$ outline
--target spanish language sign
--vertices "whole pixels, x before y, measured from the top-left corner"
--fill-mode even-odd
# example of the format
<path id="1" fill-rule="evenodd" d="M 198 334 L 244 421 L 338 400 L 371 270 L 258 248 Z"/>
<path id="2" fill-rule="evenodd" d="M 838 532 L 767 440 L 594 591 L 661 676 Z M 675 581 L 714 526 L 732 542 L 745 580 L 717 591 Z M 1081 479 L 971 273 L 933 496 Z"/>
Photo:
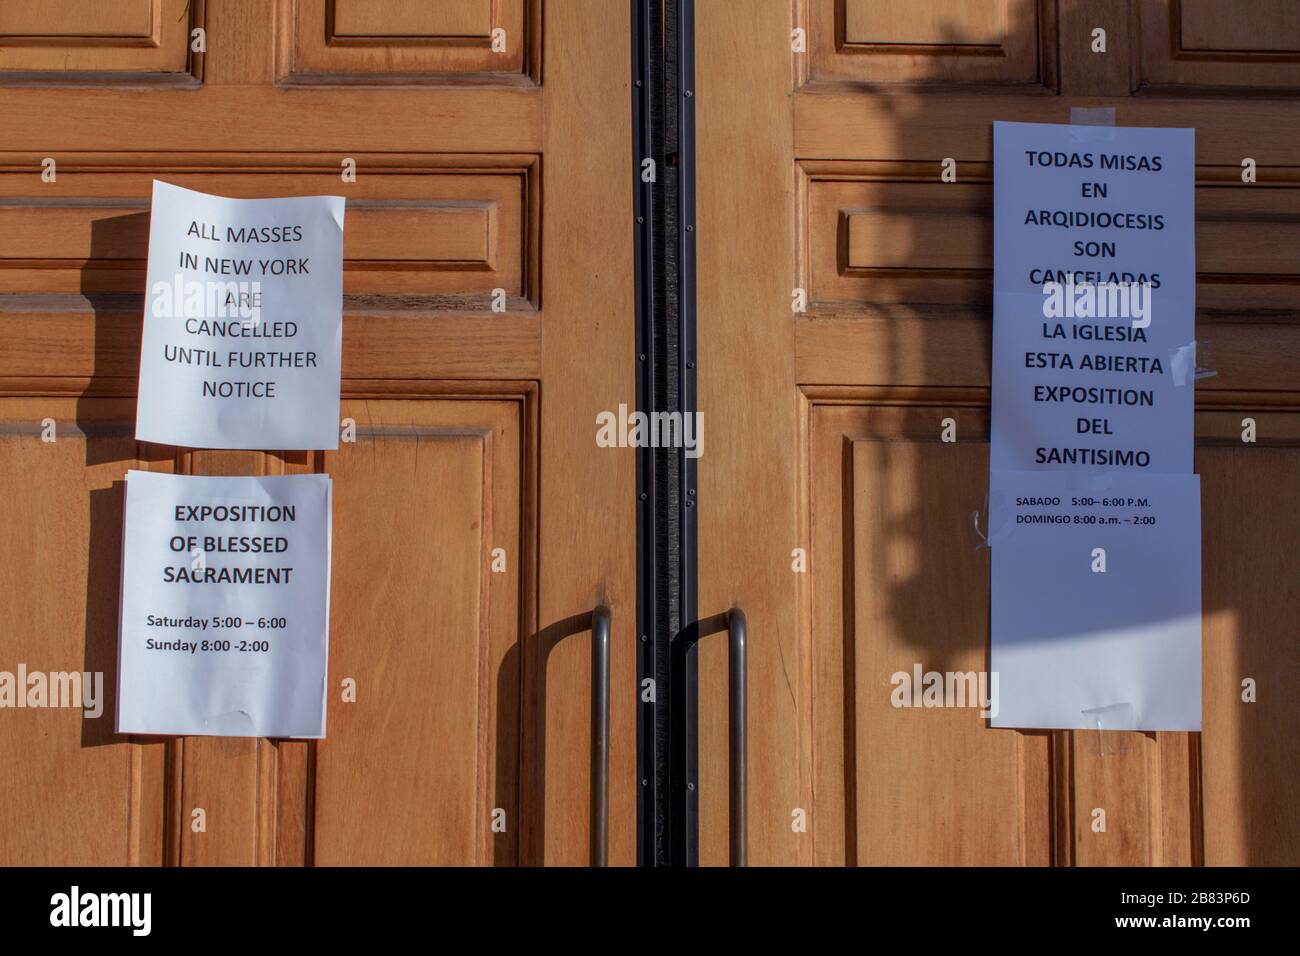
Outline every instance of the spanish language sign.
<path id="1" fill-rule="evenodd" d="M 1201 616 L 1199 476 L 1193 475 L 1022 471 L 991 473 L 990 496 L 992 670 L 998 675 L 999 707 L 990 724 L 996 727 L 1197 731 L 1201 729 Z"/>
<path id="2" fill-rule="evenodd" d="M 992 376 L 991 469 L 1072 468 L 1191 473 L 1195 294 L 1193 172 L 1193 130 L 1098 127 L 995 122 L 995 167 L 994 334 Z"/>
<path id="3" fill-rule="evenodd" d="M 342 320 L 342 253 L 344 198 L 327 196 L 262 199 L 236 199 L 213 196 L 154 181 L 136 430 L 138 440 L 190 447 L 253 449 L 333 449 L 338 447 Z"/>
<path id="4" fill-rule="evenodd" d="M 1195 358 L 1194 149 L 1193 130 L 995 123 L 995 230 L 989 540 L 992 551 L 990 668 L 997 674 L 1001 698 L 993 726 L 1117 730 L 1200 730 L 1200 481 L 1193 473 L 1192 420 Z"/>
<path id="5" fill-rule="evenodd" d="M 132 470 L 127 473 L 120 632 L 117 728 L 119 733 L 323 738 L 325 734 L 329 580 L 331 557 L 331 482 L 328 476 L 224 477 L 181 476 Z"/>

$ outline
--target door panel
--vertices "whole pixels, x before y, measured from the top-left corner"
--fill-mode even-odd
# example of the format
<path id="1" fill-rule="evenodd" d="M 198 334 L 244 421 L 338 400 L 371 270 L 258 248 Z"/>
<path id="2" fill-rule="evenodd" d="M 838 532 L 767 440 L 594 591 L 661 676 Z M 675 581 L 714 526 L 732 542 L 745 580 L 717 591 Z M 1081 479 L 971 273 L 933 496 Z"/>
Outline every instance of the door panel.
<path id="1" fill-rule="evenodd" d="M 811 547 L 812 627 L 815 792 L 844 792 L 843 803 L 829 800 L 813 821 L 816 862 L 882 865 L 937 864 L 1030 864 L 1047 862 L 1047 735 L 989 735 L 977 709 L 893 708 L 893 674 L 913 674 L 916 662 L 926 671 L 976 672 L 985 670 L 988 560 L 972 530 L 966 538 L 949 532 L 966 524 L 972 492 L 987 471 L 987 446 L 965 442 L 955 451 L 929 441 L 933 416 L 951 415 L 904 406 L 812 405 L 810 470 L 813 514 L 820 516 Z M 922 481 L 939 506 L 921 509 L 914 490 Z M 823 581 L 822 569 L 842 568 L 845 576 Z M 931 540 L 943 542 L 943 549 L 925 546 Z"/>
<path id="2" fill-rule="evenodd" d="M 1139 0 L 1142 49 L 1139 74 L 1144 84 L 1172 87 L 1187 86 L 1269 87 L 1293 88 L 1300 84 L 1300 68 L 1294 55 L 1300 50 L 1300 11 L 1284 0 L 1264 0 L 1244 6 L 1231 6 L 1221 0 Z"/>
<path id="3" fill-rule="evenodd" d="M 165 743 L 141 738 L 121 739 L 111 732 L 116 695 L 117 613 L 124 475 L 127 469 L 171 471 L 171 459 L 134 441 L 134 399 L 59 397 L 53 398 L 0 397 L 0 474 L 5 475 L 5 494 L 0 497 L 0 587 L 10 625 L 0 637 L 5 670 L 15 674 L 20 663 L 30 672 L 103 672 L 103 717 L 85 720 L 81 709 L 6 709 L 0 728 L 0 758 L 11 771 L 0 776 L 0 807 L 5 807 L 0 856 L 7 865 L 74 865 L 91 859 L 108 866 L 157 859 L 161 852 L 162 812 L 150 795 L 163 787 Z M 55 421 L 58 441 L 42 442 L 46 418 Z"/>
<path id="4" fill-rule="evenodd" d="M 627 9 L 598 0 L 502 0 L 470 4 L 235 0 L 102 5 L 67 1 L 0 24 L 0 460 L 13 494 L 4 499 L 0 591 L 31 624 L 0 635 L 0 668 L 103 669 L 112 704 L 121 537 L 121 475 L 134 466 L 199 475 L 329 473 L 335 484 L 328 737 L 320 742 L 228 738 L 117 738 L 110 713 L 96 722 L 69 710 L 22 711 L 0 722 L 0 753 L 38 755 L 32 772 L 5 778 L 0 862 L 107 864 L 588 863 L 592 857 L 590 611 L 602 602 L 612 609 L 609 861 L 635 862 L 635 544 L 633 451 L 592 451 L 597 412 L 631 403 L 635 380 L 628 87 Z M 346 195 L 342 416 L 355 422 L 356 440 L 327 453 L 209 451 L 139 445 L 132 438 L 151 179 L 227 196 Z M 191 53 L 189 29 L 203 27 L 206 52 Z M 41 442 L 43 419 L 56 420 L 58 442 Z M 356 680 L 356 703 L 342 700 L 343 679 Z M 205 810 L 206 830 L 192 827 L 194 810 Z"/>
<path id="5" fill-rule="evenodd" d="M 470 395 L 461 400 L 347 402 L 342 413 L 358 421 L 357 454 L 327 452 L 325 466 L 335 482 L 335 573 L 374 585 L 336 590 L 330 616 L 338 632 L 361 638 L 336 644 L 331 659 L 331 684 L 350 678 L 378 698 L 372 707 L 339 707 L 328 739 L 317 746 L 315 782 L 314 861 L 321 864 L 394 863 L 465 865 L 517 859 L 515 831 L 493 834 L 490 816 L 499 807 L 509 820 L 522 820 L 518 773 L 521 698 L 520 563 L 507 560 L 504 572 L 491 572 L 493 548 L 524 558 L 527 491 L 524 436 L 527 395 L 483 402 Z M 401 503 L 397 508 L 375 509 L 375 499 Z"/>
<path id="6" fill-rule="evenodd" d="M 1295 573 L 1300 524 L 1293 491 L 1300 483 L 1300 415 L 1292 408 L 1265 410 L 1250 408 L 1200 413 L 1195 469 L 1202 475 L 1203 537 L 1207 558 L 1203 572 L 1204 630 L 1204 718 L 1200 746 L 1205 865 L 1293 865 L 1300 857 L 1300 810 L 1295 799 L 1295 783 L 1300 777 L 1300 761 L 1290 731 L 1296 728 L 1296 704 L 1290 692 L 1271 700 L 1263 698 L 1262 687 L 1294 687 L 1300 678 L 1300 661 L 1295 648 L 1295 609 L 1300 606 L 1300 577 Z M 1243 416 L 1252 416 L 1269 437 L 1254 448 L 1240 443 Z M 1250 678 L 1262 689 L 1257 704 L 1242 705 L 1243 680 Z"/>
<path id="7" fill-rule="evenodd" d="M 345 294 L 487 295 L 499 287 L 516 305 L 540 306 L 537 161 L 535 156 L 505 154 L 487 158 L 427 154 L 398 157 L 360 154 L 352 157 L 365 172 L 349 188 L 344 248 Z M 29 172 L 0 175 L 0 196 L 13 202 L 0 208 L 0 224 L 13 257 L 2 261 L 7 289 L 13 292 L 135 292 L 145 284 L 151 180 L 162 175 L 174 184 L 234 197 L 319 195 L 340 189 L 339 166 L 320 156 L 297 157 L 286 170 L 255 171 L 216 157 L 210 167 L 197 173 L 187 157 L 176 155 L 130 159 L 86 155 L 60 158 L 64 166 L 58 176 L 71 201 L 52 209 L 40 196 L 31 196 Z"/>
<path id="8" fill-rule="evenodd" d="M 532 83 L 539 74 L 540 0 L 414 0 L 379 2 L 372 0 L 277 0 L 280 10 L 279 70 L 282 81 L 295 83 L 346 82 L 378 77 L 404 77 L 424 82 L 438 77 L 480 81 Z M 497 49 L 493 49 L 493 30 L 499 32 Z"/>
<path id="9" fill-rule="evenodd" d="M 203 0 L 120 0 L 114 3 L 97 3 L 92 0 L 51 0 L 38 4 L 6 4 L 0 11 L 0 45 L 4 51 L 0 64 L 0 82 L 30 81 L 41 83 L 74 81 L 79 75 L 98 74 L 105 81 L 126 80 L 194 85 L 198 64 L 190 55 L 191 29 L 204 26 Z"/>
<path id="10" fill-rule="evenodd" d="M 1263 5 L 1240 21 L 1230 3 L 1107 0 L 1085 3 L 896 4 L 832 0 L 771 1 L 738 24 L 709 3 L 699 4 L 697 42 L 701 408 L 716 439 L 700 468 L 700 616 L 741 605 L 749 618 L 750 676 L 748 849 L 753 863 L 1139 864 L 1298 862 L 1297 759 L 1286 743 L 1300 728 L 1300 707 L 1288 696 L 1243 703 L 1242 680 L 1294 683 L 1295 656 L 1285 635 L 1297 601 L 1294 430 L 1300 408 L 1300 344 L 1290 208 L 1300 176 L 1290 16 Z M 1196 127 L 1198 343 L 1214 376 L 1197 382 L 1197 467 L 1203 485 L 1204 733 L 1112 734 L 992 730 L 972 711 L 895 707 L 889 699 L 897 670 L 984 671 L 988 645 L 988 560 L 971 520 L 985 509 L 992 276 L 991 121 L 1068 122 L 1074 106 L 1115 106 L 1119 125 Z M 725 651 L 705 645 L 700 672 L 701 861 L 727 862 Z M 1094 28 L 1107 30 L 1107 54 L 1090 52 Z M 1258 183 L 1241 181 L 1243 157 L 1258 163 Z M 1261 429 L 1257 443 L 1241 441 L 1245 417 Z M 940 441 L 944 418 L 956 421 L 957 442 Z M 942 159 L 956 161 L 956 182 L 940 180 Z M 1106 832 L 1094 832 L 1094 810 L 1106 810 Z"/>
<path id="11" fill-rule="evenodd" d="M 1040 49 L 1039 33 L 1055 22 L 1055 4 L 1036 0 L 989 0 L 978 5 L 955 0 L 929 0 L 924 4 L 897 0 L 841 0 L 835 3 L 808 1 L 804 12 L 808 51 L 807 61 L 796 65 L 818 79 L 835 82 L 888 83 L 902 81 L 947 82 L 1046 83 L 1055 62 Z"/>

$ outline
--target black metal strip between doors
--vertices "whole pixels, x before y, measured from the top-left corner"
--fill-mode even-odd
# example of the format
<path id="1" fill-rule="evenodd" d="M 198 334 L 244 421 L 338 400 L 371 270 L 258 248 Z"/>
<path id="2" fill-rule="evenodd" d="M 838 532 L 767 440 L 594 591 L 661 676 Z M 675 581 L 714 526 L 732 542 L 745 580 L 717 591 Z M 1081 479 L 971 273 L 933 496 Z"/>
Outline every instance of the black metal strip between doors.
<path id="1" fill-rule="evenodd" d="M 694 0 L 632 0 L 633 177 L 635 229 L 637 410 L 693 415 L 696 410 Z M 638 861 L 641 866 L 693 865 L 697 859 L 696 677 L 693 632 L 697 614 L 697 459 L 687 456 L 685 447 L 639 447 L 637 452 L 638 634 Z"/>

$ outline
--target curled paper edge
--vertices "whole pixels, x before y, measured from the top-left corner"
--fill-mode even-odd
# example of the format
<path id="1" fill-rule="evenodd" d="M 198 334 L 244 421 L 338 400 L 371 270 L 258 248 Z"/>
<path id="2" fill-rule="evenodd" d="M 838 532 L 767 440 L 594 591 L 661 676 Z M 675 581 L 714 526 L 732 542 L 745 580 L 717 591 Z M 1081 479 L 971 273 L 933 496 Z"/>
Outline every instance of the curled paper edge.
<path id="1" fill-rule="evenodd" d="M 1175 388 L 1184 386 L 1190 381 L 1194 381 L 1196 354 L 1196 339 L 1191 342 L 1174 348 L 1169 352 L 1170 372 L 1173 377 Z"/>

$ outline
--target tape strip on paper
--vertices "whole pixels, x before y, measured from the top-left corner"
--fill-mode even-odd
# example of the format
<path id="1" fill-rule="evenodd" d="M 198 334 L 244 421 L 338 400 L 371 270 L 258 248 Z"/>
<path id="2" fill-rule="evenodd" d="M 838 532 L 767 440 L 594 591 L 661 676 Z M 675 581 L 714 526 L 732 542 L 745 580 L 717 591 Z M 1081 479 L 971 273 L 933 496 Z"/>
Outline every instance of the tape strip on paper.
<path id="1" fill-rule="evenodd" d="M 1090 755 L 1099 756 L 1115 756 L 1129 752 L 1128 738 L 1101 733 L 1105 731 L 1121 730 L 1140 725 L 1136 708 L 1130 702 L 1121 702 L 1087 709 L 1080 711 L 1096 733 L 1087 735 L 1095 740 L 1096 751 L 1089 750 Z"/>
<path id="2" fill-rule="evenodd" d="M 1070 111 L 1071 140 L 1077 143 L 1089 143 L 1113 141 L 1115 136 L 1114 131 L 1116 116 L 1115 107 L 1072 107 Z"/>
<path id="3" fill-rule="evenodd" d="M 1115 126 L 1116 110 L 1112 105 L 1108 107 L 1072 107 L 1070 111 L 1070 125 L 1097 126 Z"/>
<path id="4" fill-rule="evenodd" d="M 1186 345 L 1178 346 L 1169 352 L 1170 370 L 1176 387 L 1181 387 L 1193 382 L 1218 376 L 1217 371 L 1213 366 L 1209 343 L 1194 340 Z"/>
<path id="5" fill-rule="evenodd" d="M 979 540 L 975 549 L 992 548 L 995 543 L 1007 537 L 1013 529 L 1010 510 L 1006 507 L 995 509 L 1000 516 L 996 525 L 992 525 L 994 512 L 990 496 L 992 491 L 986 493 L 985 504 L 983 512 L 977 511 L 972 512 L 972 520 L 975 532 Z M 981 530 L 981 519 L 988 525 L 987 530 Z"/>

